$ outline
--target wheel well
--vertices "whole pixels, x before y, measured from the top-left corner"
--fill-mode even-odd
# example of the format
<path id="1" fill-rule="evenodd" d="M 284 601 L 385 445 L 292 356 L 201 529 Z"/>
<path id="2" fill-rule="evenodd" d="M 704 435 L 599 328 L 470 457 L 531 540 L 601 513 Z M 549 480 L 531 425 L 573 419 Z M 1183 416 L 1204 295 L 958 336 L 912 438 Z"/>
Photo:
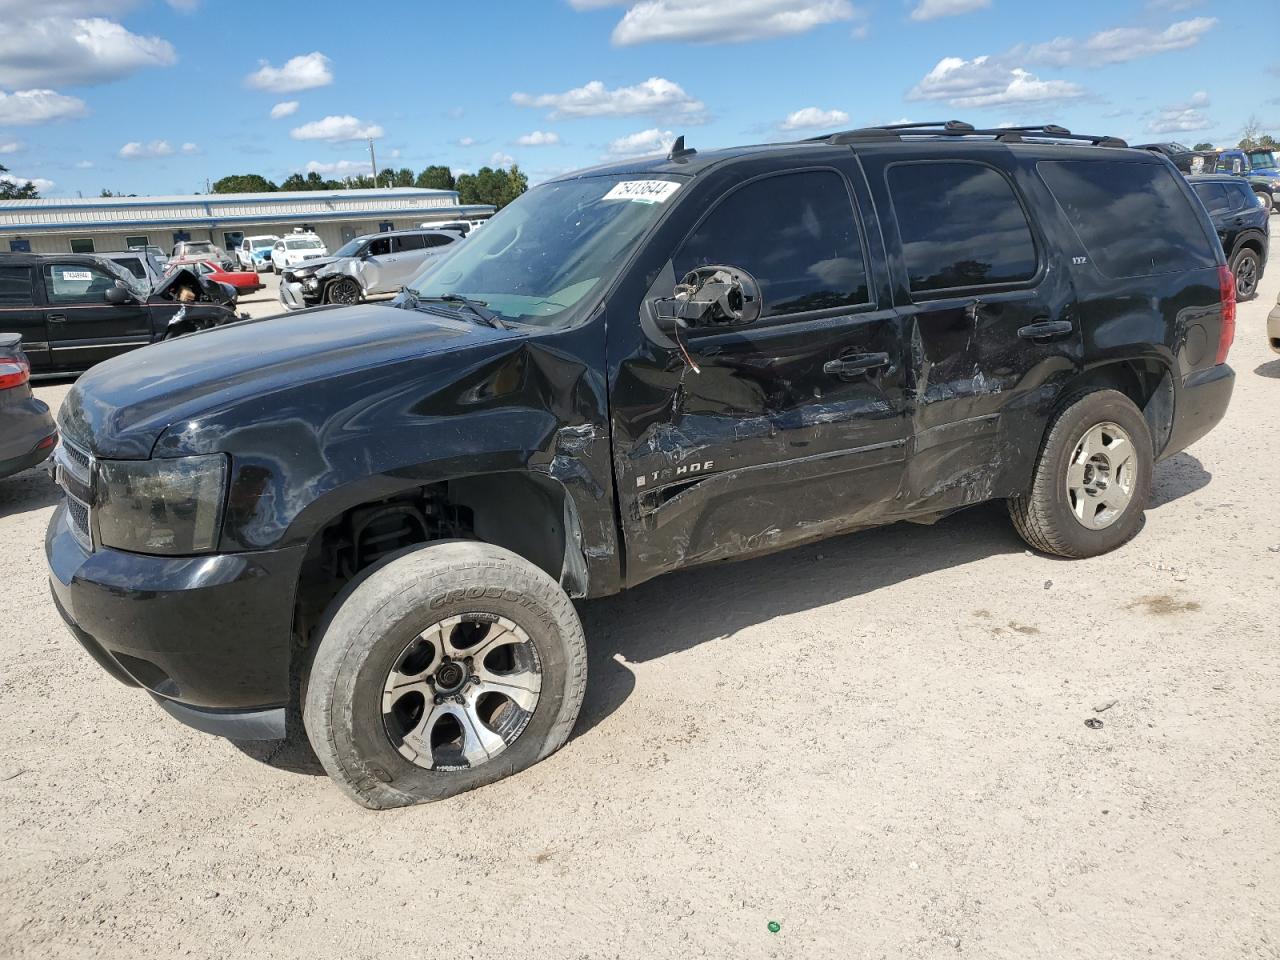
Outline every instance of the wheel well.
<path id="1" fill-rule="evenodd" d="M 392 553 L 414 545 L 449 539 L 473 539 L 510 549 L 557 580 L 571 596 L 584 596 L 587 588 L 586 565 L 577 543 L 577 518 L 572 502 L 558 483 L 531 473 L 510 472 L 466 477 L 410 489 L 389 498 L 356 504 L 329 520 L 310 539 L 299 578 L 294 615 L 295 645 L 306 649 L 331 600 L 363 570 Z"/>
<path id="2" fill-rule="evenodd" d="M 1059 396 L 1061 402 L 1088 389 L 1114 389 L 1124 394 L 1143 412 L 1152 436 L 1154 452 L 1157 457 L 1166 444 L 1172 429 L 1173 407 L 1173 384 L 1169 371 L 1161 361 L 1151 359 L 1134 359 L 1109 363 L 1090 369 L 1068 384 Z"/>
<path id="3" fill-rule="evenodd" d="M 1263 254 L 1263 246 L 1260 239 L 1254 236 L 1250 236 L 1243 239 L 1237 246 L 1235 253 L 1242 249 L 1247 248 L 1255 252 L 1260 258 Z"/>

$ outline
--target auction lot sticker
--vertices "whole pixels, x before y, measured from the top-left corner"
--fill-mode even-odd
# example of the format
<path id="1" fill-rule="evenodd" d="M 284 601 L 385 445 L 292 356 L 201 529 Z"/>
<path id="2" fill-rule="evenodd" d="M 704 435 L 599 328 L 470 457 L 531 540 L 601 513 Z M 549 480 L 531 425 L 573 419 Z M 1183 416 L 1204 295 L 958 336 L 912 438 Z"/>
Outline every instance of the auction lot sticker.
<path id="1" fill-rule="evenodd" d="M 89 271 L 63 270 L 61 273 L 61 279 L 67 281 L 91 281 L 94 275 Z"/>
<path id="2" fill-rule="evenodd" d="M 661 180 L 637 180 L 619 182 L 604 196 L 603 200 L 627 200 L 648 203 L 663 203 L 679 189 L 681 183 Z"/>

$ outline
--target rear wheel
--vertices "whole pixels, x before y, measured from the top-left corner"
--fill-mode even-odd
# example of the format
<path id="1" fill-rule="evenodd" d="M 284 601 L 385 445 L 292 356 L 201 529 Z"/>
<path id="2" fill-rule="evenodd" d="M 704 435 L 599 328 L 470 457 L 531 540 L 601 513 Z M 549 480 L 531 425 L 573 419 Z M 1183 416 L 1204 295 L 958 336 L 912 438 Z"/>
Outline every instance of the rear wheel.
<path id="1" fill-rule="evenodd" d="M 451 541 L 415 548 L 377 565 L 336 599 L 318 644 L 305 691 L 304 722 L 310 741 L 327 772 L 356 801 L 374 809 L 438 800 L 500 779 L 540 761 L 565 742 L 577 717 L 585 687 L 587 655 L 581 626 L 570 599 L 548 575 L 511 552 L 479 542 Z"/>
<path id="2" fill-rule="evenodd" d="M 361 298 L 361 290 L 357 282 L 353 278 L 338 278 L 329 284 L 325 292 L 325 302 L 332 304 L 352 305 L 359 302 Z"/>
<path id="3" fill-rule="evenodd" d="M 1028 493 L 1009 499 L 1010 514 L 1016 529 L 1028 544 L 1044 552 L 1072 558 L 1091 557 L 1115 549 L 1133 537 L 1140 528 L 1151 485 L 1154 458 L 1151 438 L 1143 415 L 1128 397 L 1114 390 L 1098 390 L 1070 399 L 1056 416 L 1043 443 Z"/>
<path id="4" fill-rule="evenodd" d="M 1242 301 L 1252 299 L 1256 294 L 1259 281 L 1260 263 L 1260 257 L 1253 249 L 1245 247 L 1240 249 L 1231 259 L 1230 268 L 1235 279 L 1237 299 Z"/>

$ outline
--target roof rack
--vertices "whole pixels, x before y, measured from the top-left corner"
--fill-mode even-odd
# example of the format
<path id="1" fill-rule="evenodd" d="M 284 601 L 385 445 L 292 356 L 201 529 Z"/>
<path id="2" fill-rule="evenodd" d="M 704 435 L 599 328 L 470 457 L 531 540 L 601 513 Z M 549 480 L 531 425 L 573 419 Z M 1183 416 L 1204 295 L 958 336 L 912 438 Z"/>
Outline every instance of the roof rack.
<path id="1" fill-rule="evenodd" d="M 1108 135 L 1076 134 L 1065 128 L 1054 124 L 1016 126 L 993 128 L 978 128 L 964 121 L 949 121 L 891 124 L 841 131 L 810 138 L 805 142 L 824 142 L 832 144 L 844 144 L 873 141 L 900 140 L 911 136 L 930 137 L 954 136 L 959 137 L 988 137 L 1000 142 L 1008 143 L 1045 140 L 1077 142 L 1106 147 L 1128 147 L 1127 141 Z"/>

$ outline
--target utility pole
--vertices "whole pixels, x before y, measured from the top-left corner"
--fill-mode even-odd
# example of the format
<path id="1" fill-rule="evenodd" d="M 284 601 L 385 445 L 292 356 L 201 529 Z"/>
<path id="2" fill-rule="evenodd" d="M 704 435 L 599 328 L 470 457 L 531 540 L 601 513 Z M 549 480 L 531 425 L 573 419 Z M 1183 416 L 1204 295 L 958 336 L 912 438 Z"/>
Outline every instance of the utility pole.
<path id="1" fill-rule="evenodd" d="M 374 149 L 374 142 L 372 137 L 368 137 L 368 142 L 370 158 L 373 175 L 374 186 L 376 189 L 377 183 L 377 178 L 378 174 Z"/>

